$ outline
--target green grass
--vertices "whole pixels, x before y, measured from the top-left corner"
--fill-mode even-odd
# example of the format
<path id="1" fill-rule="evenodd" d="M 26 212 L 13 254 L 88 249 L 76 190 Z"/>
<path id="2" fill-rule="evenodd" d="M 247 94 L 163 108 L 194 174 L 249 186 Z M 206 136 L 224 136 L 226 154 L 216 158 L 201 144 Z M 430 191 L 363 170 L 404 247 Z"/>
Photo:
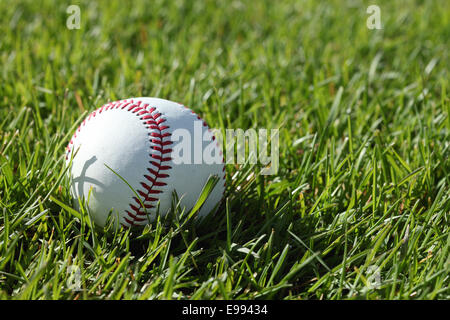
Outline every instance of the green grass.
<path id="1" fill-rule="evenodd" d="M 450 5 L 449 1 L 293 1 L 156 1 L 128 4 L 123 1 L 81 1 L 81 30 L 66 29 L 66 2 L 32 1 L 0 1 L 0 229 L 0 299 L 449 299 L 450 125 L 449 73 Z M 186 218 L 158 221 L 144 230 L 123 230 L 107 235 L 93 231 L 85 212 L 74 211 L 64 170 L 64 148 L 82 116 L 106 102 L 135 96 L 155 96 L 184 103 L 205 118 L 212 128 L 280 128 L 280 167 L 276 176 L 258 176 L 259 166 L 227 166 L 227 198 L 216 214 L 199 226 Z M 383 30 L 368 30 L 366 7 L 371 4 L 380 5 Z M 72 290 L 78 280 L 82 290 Z"/>

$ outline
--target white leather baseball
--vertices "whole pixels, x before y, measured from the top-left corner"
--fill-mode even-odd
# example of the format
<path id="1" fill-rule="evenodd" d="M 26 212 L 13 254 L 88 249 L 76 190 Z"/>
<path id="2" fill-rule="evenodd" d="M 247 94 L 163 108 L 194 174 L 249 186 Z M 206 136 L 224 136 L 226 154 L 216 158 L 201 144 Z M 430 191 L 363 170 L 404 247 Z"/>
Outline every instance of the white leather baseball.
<path id="1" fill-rule="evenodd" d="M 175 190 L 185 210 L 190 210 L 195 204 L 206 182 L 211 175 L 217 175 L 220 179 L 199 212 L 199 216 L 204 216 L 216 208 L 223 195 L 225 187 L 225 171 L 224 162 L 220 146 L 204 121 L 189 109 L 178 103 L 158 98 L 141 97 L 112 102 L 101 107 L 90 114 L 77 129 L 67 148 L 66 161 L 70 165 L 71 189 L 75 206 L 78 207 L 78 199 L 85 199 L 92 218 L 97 225 L 104 226 L 110 213 L 115 221 L 115 226 L 130 227 L 150 223 L 155 219 L 158 201 L 159 203 L 159 214 L 163 216 L 172 209 L 173 190 Z M 194 127 L 198 125 L 198 121 L 202 121 L 202 135 L 209 136 L 209 141 L 202 141 L 202 150 L 208 145 L 214 145 L 214 152 L 220 155 L 220 160 L 213 164 L 201 163 L 180 163 L 171 156 L 176 142 L 172 140 L 172 133 L 177 129 L 187 129 L 194 138 Z M 199 149 L 194 150 L 195 143 L 191 142 L 191 157 Z M 141 201 L 136 196 L 137 192 Z"/>

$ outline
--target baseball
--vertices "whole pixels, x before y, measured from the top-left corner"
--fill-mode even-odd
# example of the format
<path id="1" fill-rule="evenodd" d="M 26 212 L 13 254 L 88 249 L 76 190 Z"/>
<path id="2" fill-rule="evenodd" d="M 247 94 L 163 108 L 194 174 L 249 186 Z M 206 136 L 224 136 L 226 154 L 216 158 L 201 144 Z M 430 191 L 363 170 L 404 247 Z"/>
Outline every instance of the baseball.
<path id="1" fill-rule="evenodd" d="M 71 193 L 77 208 L 80 200 L 84 201 L 95 224 L 104 227 L 110 214 L 115 226 L 132 227 L 151 223 L 159 213 L 162 217 L 171 210 L 173 202 L 173 190 L 178 194 L 181 207 L 190 210 L 196 203 L 204 187 L 210 176 L 216 176 L 220 179 L 199 211 L 198 216 L 203 217 L 217 209 L 225 189 L 225 168 L 221 147 L 211 130 L 202 119 L 189 109 L 181 104 L 159 98 L 139 97 L 112 102 L 102 106 L 87 116 L 75 132 L 66 150 L 66 162 L 71 181 Z M 216 161 L 198 161 L 198 154 L 208 148 L 210 154 L 214 155 Z M 182 141 L 180 133 L 185 133 L 194 140 L 194 136 L 201 136 L 200 141 Z"/>

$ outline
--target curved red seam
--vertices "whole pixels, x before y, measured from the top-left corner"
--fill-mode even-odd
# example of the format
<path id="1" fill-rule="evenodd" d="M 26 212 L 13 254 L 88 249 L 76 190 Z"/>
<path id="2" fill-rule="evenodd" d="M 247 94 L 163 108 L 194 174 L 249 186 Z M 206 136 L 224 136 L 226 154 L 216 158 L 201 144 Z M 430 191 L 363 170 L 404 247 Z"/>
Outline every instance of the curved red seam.
<path id="1" fill-rule="evenodd" d="M 144 202 L 154 202 L 160 200 L 156 197 L 150 197 L 150 195 L 162 193 L 164 191 L 155 189 L 153 188 L 168 185 L 165 182 L 157 181 L 159 179 L 169 177 L 169 175 L 160 173 L 160 171 L 169 169 L 172 167 L 160 165 L 164 162 L 172 159 L 169 157 L 164 158 L 155 154 L 151 153 L 150 157 L 159 161 L 159 163 L 152 161 L 149 162 L 156 167 L 157 171 L 147 167 L 148 170 L 154 177 L 147 175 L 143 175 L 150 183 L 150 185 L 144 182 L 140 182 L 141 186 L 148 192 L 144 192 L 141 190 L 136 190 L 140 195 L 144 197 L 144 200 L 140 207 L 133 210 L 139 215 L 146 215 L 146 213 L 141 212 L 142 204 L 146 210 L 155 206 Z M 148 104 L 144 104 L 143 111 L 137 112 L 141 120 L 145 120 L 144 123 L 150 125 L 146 128 L 149 129 L 158 130 L 160 133 L 150 132 L 148 136 L 152 137 L 149 142 L 158 144 L 162 147 L 152 146 L 150 148 L 159 152 L 163 155 L 164 153 L 164 146 L 172 144 L 172 141 L 162 141 L 164 137 L 169 137 L 171 133 L 162 133 L 162 131 L 168 129 L 170 126 L 158 126 L 167 120 L 161 117 L 161 113 L 152 114 L 157 110 L 154 106 L 147 110 Z M 132 220 L 131 225 L 135 225 L 134 220 L 138 221 L 134 217 L 129 215 Z M 130 219 L 126 222 L 130 223 Z M 146 116 L 145 113 L 149 113 Z M 160 141 L 154 138 L 160 139 Z"/>
<path id="2" fill-rule="evenodd" d="M 155 178 L 145 175 L 146 180 L 152 184 L 150 185 L 144 182 L 139 183 L 146 191 L 137 190 L 138 194 L 144 199 L 142 203 L 135 197 L 132 198 L 138 205 L 129 204 L 129 208 L 136 213 L 132 214 L 129 210 L 125 210 L 127 217 L 123 217 L 126 223 L 132 226 L 136 226 L 136 222 L 141 222 L 147 220 L 137 216 L 146 216 L 146 212 L 141 212 L 142 206 L 146 209 L 156 207 L 148 202 L 158 201 L 158 198 L 150 195 L 155 195 L 163 192 L 162 190 L 154 189 L 154 187 L 160 187 L 168 184 L 157 180 L 169 177 L 169 175 L 160 171 L 168 170 L 172 167 L 162 165 L 163 162 L 171 161 L 171 157 L 162 157 L 173 150 L 164 147 L 172 144 L 172 141 L 163 141 L 163 139 L 170 136 L 170 133 L 163 133 L 162 131 L 168 129 L 170 126 L 161 126 L 159 125 L 167 120 L 159 113 L 153 114 L 157 109 L 151 106 L 147 111 L 148 104 L 141 105 L 142 101 L 140 100 L 135 103 L 132 98 L 106 104 L 91 113 L 80 125 L 75 132 L 74 136 L 70 141 L 66 148 L 67 152 L 66 157 L 68 161 L 68 156 L 72 150 L 70 146 L 72 144 L 77 132 L 80 132 L 81 128 L 85 126 L 86 122 L 104 111 L 115 109 L 125 109 L 140 117 L 147 129 L 158 130 L 160 133 L 149 133 L 150 138 L 151 149 L 159 152 L 161 156 L 150 153 L 151 159 L 155 159 L 160 162 L 150 161 L 157 169 L 147 168 L 148 172 L 152 174 Z M 128 226 L 121 222 L 121 226 L 128 227 Z"/>

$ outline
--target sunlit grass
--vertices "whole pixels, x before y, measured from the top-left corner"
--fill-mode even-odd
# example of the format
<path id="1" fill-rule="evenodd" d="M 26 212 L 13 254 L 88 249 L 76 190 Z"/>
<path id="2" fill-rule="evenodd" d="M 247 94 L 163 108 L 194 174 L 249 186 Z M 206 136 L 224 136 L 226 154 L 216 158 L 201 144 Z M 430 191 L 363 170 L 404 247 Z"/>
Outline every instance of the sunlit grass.
<path id="1" fill-rule="evenodd" d="M 449 299 L 450 126 L 449 73 L 449 3 L 444 1 L 379 1 L 383 30 L 368 30 L 366 24 L 368 3 L 353 1 L 203 1 L 99 2 L 81 1 L 81 30 L 67 30 L 65 2 L 35 1 L 0 2 L 0 229 L 0 299 L 436 299 Z M 184 103 L 203 117 L 211 127 L 221 129 L 280 128 L 280 166 L 277 175 L 261 176 L 259 166 L 227 166 L 227 196 L 216 214 L 194 224 L 188 212 L 171 220 L 162 218 L 143 229 L 103 233 L 94 229 L 85 210 L 76 211 L 72 205 L 64 164 L 64 149 L 78 123 L 88 112 L 109 101 L 140 96 L 154 96 Z M 75 287 L 77 276 L 82 287 Z"/>

